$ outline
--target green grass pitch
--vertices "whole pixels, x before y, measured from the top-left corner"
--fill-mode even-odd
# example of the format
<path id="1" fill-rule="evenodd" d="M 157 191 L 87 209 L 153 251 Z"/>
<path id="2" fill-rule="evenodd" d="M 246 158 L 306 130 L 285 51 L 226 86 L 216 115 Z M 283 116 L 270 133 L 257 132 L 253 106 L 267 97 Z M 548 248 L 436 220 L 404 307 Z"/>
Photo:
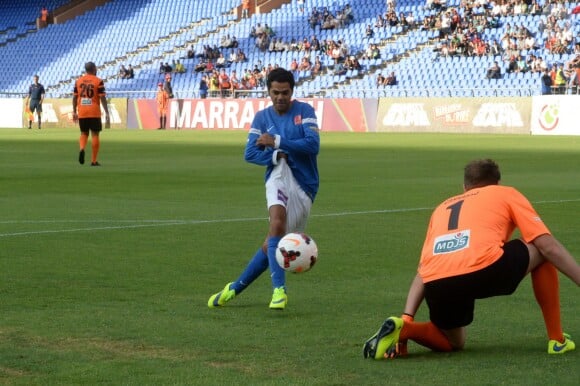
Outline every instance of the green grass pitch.
<path id="1" fill-rule="evenodd" d="M 208 310 L 208 297 L 237 276 L 265 237 L 267 225 L 262 168 L 244 162 L 245 131 L 103 131 L 99 168 L 78 165 L 78 132 L 74 130 L 0 130 L 0 136 L 0 384 L 15 385 L 443 385 L 494 385 L 577 384 L 580 374 L 579 351 L 559 357 L 548 356 L 545 329 L 528 277 L 513 296 L 479 301 L 465 351 L 451 354 L 437 354 L 411 343 L 409 358 L 380 362 L 362 359 L 362 345 L 387 316 L 400 314 L 415 269 L 430 210 L 443 199 L 461 190 L 463 165 L 473 158 L 492 157 L 500 163 L 504 184 L 516 186 L 529 197 L 553 232 L 577 258 L 580 254 L 580 171 L 578 158 L 580 138 L 491 135 L 322 133 L 319 161 L 321 186 L 307 230 L 319 246 L 319 261 L 310 273 L 288 276 L 289 305 L 282 313 L 267 309 L 272 290 L 266 274 L 225 308 Z M 580 305 L 576 286 L 561 275 L 561 304 L 564 329 L 580 340 Z M 426 320 L 427 310 L 424 304 L 416 319 Z"/>

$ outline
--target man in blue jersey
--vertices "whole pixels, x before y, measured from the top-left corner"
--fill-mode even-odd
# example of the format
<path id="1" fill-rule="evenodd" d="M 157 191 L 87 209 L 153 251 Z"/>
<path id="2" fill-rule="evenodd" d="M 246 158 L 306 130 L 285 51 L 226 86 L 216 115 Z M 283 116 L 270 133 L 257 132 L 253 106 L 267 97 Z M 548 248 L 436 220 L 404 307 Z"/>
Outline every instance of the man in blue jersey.
<path id="1" fill-rule="evenodd" d="M 39 76 L 34 74 L 33 80 L 33 84 L 30 85 L 28 94 L 26 98 L 25 105 L 28 106 L 30 115 L 29 116 L 29 122 L 28 129 L 32 129 L 32 120 L 34 112 L 38 113 L 37 114 L 38 120 L 38 129 L 41 129 L 41 123 L 42 105 L 44 98 L 45 94 L 45 90 L 42 84 L 39 83 Z"/>
<path id="2" fill-rule="evenodd" d="M 278 264 L 275 257 L 276 248 L 279 241 L 287 232 L 304 231 L 312 204 L 318 191 L 319 179 L 317 161 L 320 145 L 319 130 L 314 109 L 309 104 L 292 99 L 295 83 L 293 73 L 281 68 L 271 70 L 267 78 L 267 89 L 273 105 L 257 112 L 250 128 L 245 150 L 245 161 L 266 167 L 265 179 L 266 183 L 266 197 L 269 214 L 269 228 L 267 237 L 238 279 L 227 284 L 223 290 L 211 296 L 207 304 L 211 308 L 222 306 L 239 294 L 269 267 L 271 276 L 273 293 L 269 308 L 282 311 L 286 306 L 288 299 L 286 291 L 285 272 Z"/>

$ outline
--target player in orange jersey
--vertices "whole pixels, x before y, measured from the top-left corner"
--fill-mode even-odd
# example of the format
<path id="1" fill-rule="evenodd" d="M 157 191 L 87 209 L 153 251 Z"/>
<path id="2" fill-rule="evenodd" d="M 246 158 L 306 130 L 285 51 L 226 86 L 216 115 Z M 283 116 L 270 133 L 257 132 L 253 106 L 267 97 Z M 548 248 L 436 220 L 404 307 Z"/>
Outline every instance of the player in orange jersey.
<path id="1" fill-rule="evenodd" d="M 166 130 L 167 114 L 169 102 L 169 96 L 167 92 L 164 88 L 164 84 L 160 82 L 158 85 L 158 89 L 156 97 L 157 107 L 160 119 L 160 125 L 158 130 Z"/>
<path id="2" fill-rule="evenodd" d="M 499 185 L 500 173 L 498 165 L 491 159 L 471 161 L 464 169 L 464 193 L 447 199 L 435 209 L 431 217 L 422 251 L 417 274 L 411 285 L 402 318 L 389 317 L 374 336 L 365 343 L 362 355 L 378 359 L 406 354 L 406 343 L 409 339 L 433 350 L 446 352 L 463 349 L 466 339 L 466 326 L 472 323 L 476 299 L 512 294 L 526 275 L 531 272 L 533 290 L 543 316 L 549 341 L 548 354 L 561 354 L 575 349 L 575 344 L 561 328 L 558 271 L 569 277 L 576 285 L 580 285 L 580 266 L 574 258 L 550 232 L 528 200 L 516 188 Z M 414 321 L 414 316 L 424 298 L 428 306 L 430 321 L 421 323 Z M 521 238 L 510 240 L 515 228 L 520 230 Z"/>
<path id="3" fill-rule="evenodd" d="M 92 62 L 87 62 L 85 65 L 86 74 L 77 79 L 73 91 L 73 120 L 79 123 L 81 133 L 79 142 L 80 146 L 79 159 L 79 164 L 84 164 L 85 160 L 85 150 L 90 132 L 92 140 L 91 144 L 92 150 L 92 154 L 91 166 L 101 166 L 97 160 L 98 154 L 100 147 L 100 140 L 99 135 L 102 130 L 101 105 L 105 113 L 106 121 L 106 128 L 110 128 L 110 120 L 104 84 L 102 80 L 96 76 L 97 72 L 96 65 Z"/>

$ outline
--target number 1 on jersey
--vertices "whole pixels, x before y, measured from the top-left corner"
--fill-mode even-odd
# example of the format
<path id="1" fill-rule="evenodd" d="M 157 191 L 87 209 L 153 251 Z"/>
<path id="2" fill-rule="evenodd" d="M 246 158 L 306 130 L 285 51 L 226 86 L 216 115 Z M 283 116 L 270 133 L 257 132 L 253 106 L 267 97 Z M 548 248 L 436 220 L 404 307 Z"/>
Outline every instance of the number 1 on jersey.
<path id="1" fill-rule="evenodd" d="M 448 224 L 448 230 L 453 230 L 458 229 L 458 224 L 460 211 L 463 203 L 464 201 L 462 200 L 460 201 L 459 201 L 454 204 L 447 207 L 450 211 L 449 219 Z"/>

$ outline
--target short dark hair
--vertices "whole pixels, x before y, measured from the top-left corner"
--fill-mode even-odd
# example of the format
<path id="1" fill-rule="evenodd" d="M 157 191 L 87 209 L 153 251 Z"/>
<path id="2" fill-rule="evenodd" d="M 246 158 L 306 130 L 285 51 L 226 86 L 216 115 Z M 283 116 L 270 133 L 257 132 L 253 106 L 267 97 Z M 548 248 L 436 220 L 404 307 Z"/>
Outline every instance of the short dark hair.
<path id="1" fill-rule="evenodd" d="M 269 72 L 267 79 L 266 85 L 268 90 L 270 90 L 272 82 L 289 83 L 291 89 L 293 90 L 295 85 L 295 80 L 293 74 L 289 71 L 283 68 L 279 67 Z"/>
<path id="2" fill-rule="evenodd" d="M 89 62 L 85 63 L 85 71 L 90 74 L 95 74 L 96 72 L 96 66 L 94 62 Z"/>
<path id="3" fill-rule="evenodd" d="M 497 163 L 490 159 L 479 159 L 469 162 L 464 169 L 464 186 L 466 190 L 491 185 L 497 185 L 501 179 L 501 175 L 499 167 Z"/>

